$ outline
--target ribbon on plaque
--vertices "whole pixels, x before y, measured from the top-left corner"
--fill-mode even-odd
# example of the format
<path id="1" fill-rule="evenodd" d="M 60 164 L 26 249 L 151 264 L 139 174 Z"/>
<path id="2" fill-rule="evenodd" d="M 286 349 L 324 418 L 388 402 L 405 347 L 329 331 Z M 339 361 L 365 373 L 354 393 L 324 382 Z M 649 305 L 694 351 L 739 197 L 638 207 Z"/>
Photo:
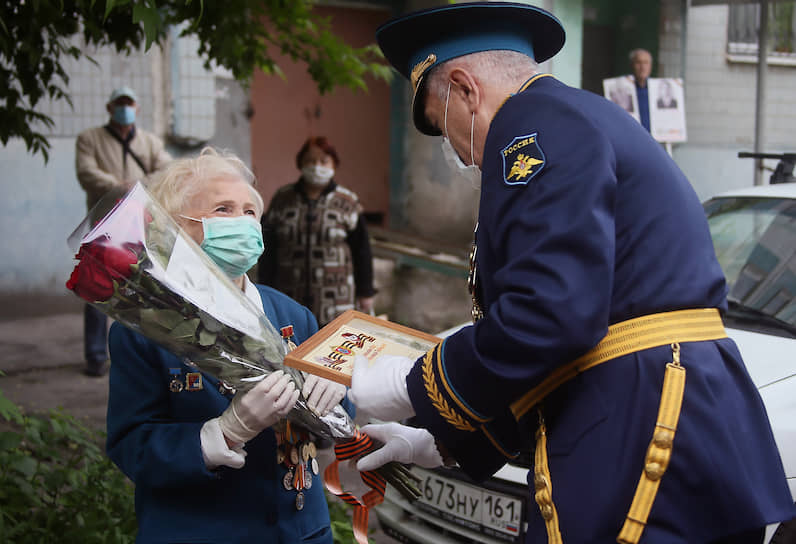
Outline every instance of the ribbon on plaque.
<path id="1" fill-rule="evenodd" d="M 352 439 L 335 445 L 334 449 L 336 458 L 324 471 L 325 486 L 329 492 L 337 496 L 345 502 L 353 506 L 353 516 L 352 525 L 355 538 L 359 544 L 368 544 L 367 531 L 368 525 L 369 509 L 383 502 L 386 485 L 386 480 L 376 472 L 370 471 L 361 471 L 360 476 L 364 482 L 372 489 L 364 494 L 361 501 L 354 495 L 343 490 L 340 481 L 338 466 L 339 462 L 351 459 L 356 459 L 376 449 L 371 438 L 357 429 Z"/>

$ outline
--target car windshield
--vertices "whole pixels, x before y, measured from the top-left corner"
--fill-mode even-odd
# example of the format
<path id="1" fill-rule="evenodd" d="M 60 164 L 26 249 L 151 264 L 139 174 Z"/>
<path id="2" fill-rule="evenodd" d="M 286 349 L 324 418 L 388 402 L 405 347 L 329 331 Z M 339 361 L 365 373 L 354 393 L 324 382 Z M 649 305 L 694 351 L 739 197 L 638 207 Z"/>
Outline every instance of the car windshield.
<path id="1" fill-rule="evenodd" d="M 707 214 L 716 254 L 727 279 L 729 310 L 726 317 L 756 324 L 773 332 L 796 337 L 796 199 L 780 198 L 720 197 L 707 201 L 704 206 Z"/>

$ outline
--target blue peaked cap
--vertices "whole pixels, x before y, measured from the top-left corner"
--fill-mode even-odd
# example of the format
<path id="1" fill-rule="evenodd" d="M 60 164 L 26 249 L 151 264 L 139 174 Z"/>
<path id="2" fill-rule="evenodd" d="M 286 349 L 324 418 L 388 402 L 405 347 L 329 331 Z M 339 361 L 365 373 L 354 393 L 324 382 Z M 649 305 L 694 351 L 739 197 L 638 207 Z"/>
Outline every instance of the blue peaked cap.
<path id="1" fill-rule="evenodd" d="M 379 46 L 388 60 L 399 72 L 410 80 L 414 93 L 412 107 L 415 126 L 424 134 L 439 135 L 439 131 L 428 125 L 423 112 L 423 88 L 424 76 L 434 67 L 448 60 L 473 53 L 492 50 L 510 50 L 525 54 L 540 63 L 555 55 L 564 45 L 565 33 L 563 27 L 556 17 L 541 8 L 524 4 L 504 2 L 470 2 L 417 11 L 389 21 L 377 29 L 376 38 Z"/>

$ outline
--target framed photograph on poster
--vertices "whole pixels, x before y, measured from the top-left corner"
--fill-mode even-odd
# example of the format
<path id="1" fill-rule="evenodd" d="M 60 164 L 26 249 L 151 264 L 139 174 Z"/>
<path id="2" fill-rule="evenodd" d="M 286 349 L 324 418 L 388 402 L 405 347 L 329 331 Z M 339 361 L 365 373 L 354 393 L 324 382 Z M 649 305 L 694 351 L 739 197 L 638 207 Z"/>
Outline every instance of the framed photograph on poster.
<path id="1" fill-rule="evenodd" d="M 683 81 L 678 78 L 652 78 L 648 80 L 650 103 L 650 116 L 651 134 L 658 142 L 673 143 L 686 141 L 686 124 Z"/>
<path id="2" fill-rule="evenodd" d="M 435 336 L 354 310 L 348 310 L 329 323 L 287 355 L 284 361 L 285 365 L 350 386 L 355 356 L 362 355 L 372 362 L 381 355 L 398 355 L 415 359 L 425 354 L 443 340 Z"/>
<path id="3" fill-rule="evenodd" d="M 620 106 L 639 122 L 639 109 L 635 86 L 632 76 L 621 76 L 603 80 L 603 89 L 605 98 L 606 98 Z"/>

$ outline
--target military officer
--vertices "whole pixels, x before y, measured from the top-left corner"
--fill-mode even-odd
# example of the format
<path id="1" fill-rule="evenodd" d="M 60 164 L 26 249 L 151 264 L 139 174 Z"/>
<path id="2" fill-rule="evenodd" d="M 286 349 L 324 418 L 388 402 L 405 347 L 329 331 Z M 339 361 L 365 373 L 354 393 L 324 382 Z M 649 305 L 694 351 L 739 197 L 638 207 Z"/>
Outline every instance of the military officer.
<path id="1" fill-rule="evenodd" d="M 534 450 L 528 518 L 528 542 L 762 542 L 764 525 L 793 517 L 794 509 L 764 407 L 733 341 L 726 336 L 719 314 L 726 308 L 726 284 L 715 256 L 702 206 L 684 175 L 650 135 L 621 109 L 600 96 L 565 85 L 536 66 L 561 50 L 566 36 L 559 21 L 546 11 L 522 3 L 472 2 L 418 11 L 384 24 L 376 34 L 386 58 L 412 83 L 414 124 L 425 135 L 441 135 L 443 149 L 465 176 L 481 178 L 481 195 L 471 274 L 475 324 L 454 334 L 418 361 L 394 360 L 389 368 L 356 361 L 350 398 L 362 410 L 386 421 L 414 417 L 421 430 L 392 423 L 363 429 L 386 445 L 358 463 L 361 470 L 393 460 L 431 466 L 454 462 L 475 479 L 487 477 L 525 446 Z"/>

